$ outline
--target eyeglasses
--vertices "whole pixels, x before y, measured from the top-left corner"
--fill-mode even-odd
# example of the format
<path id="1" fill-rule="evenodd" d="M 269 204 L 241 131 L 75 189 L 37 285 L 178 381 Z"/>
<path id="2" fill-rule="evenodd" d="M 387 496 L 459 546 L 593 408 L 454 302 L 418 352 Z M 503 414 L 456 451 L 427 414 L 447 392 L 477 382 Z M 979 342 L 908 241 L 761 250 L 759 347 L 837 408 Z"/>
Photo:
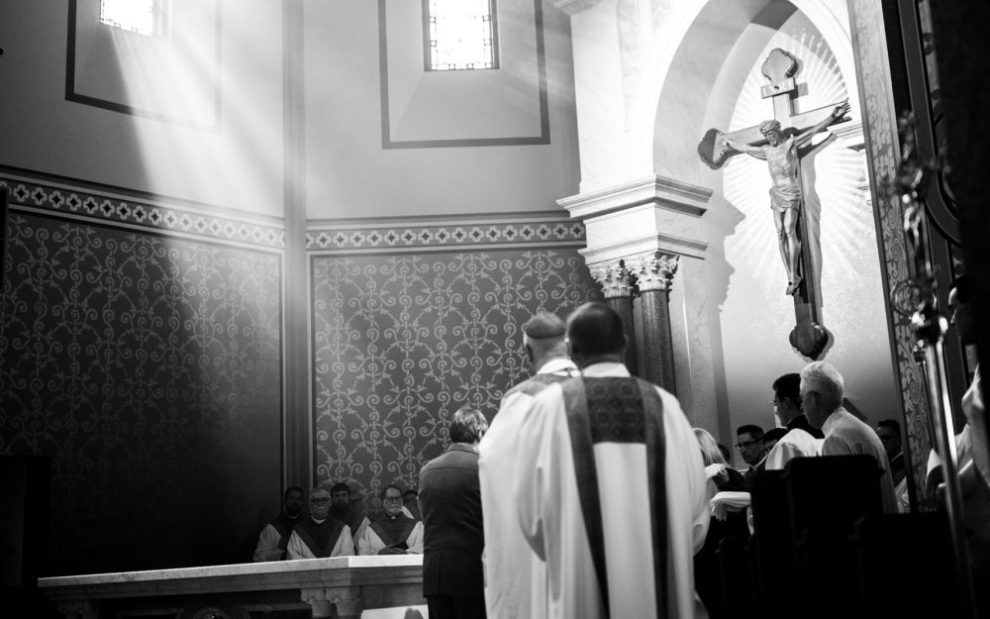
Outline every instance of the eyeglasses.
<path id="1" fill-rule="evenodd" d="M 320 504 L 326 504 L 331 502 L 331 498 L 314 498 L 310 500 L 311 503 L 319 505 Z"/>
<path id="2" fill-rule="evenodd" d="M 738 449 L 743 449 L 753 445 L 757 444 L 757 441 L 753 441 L 752 440 L 748 441 L 744 441 L 740 442 L 735 445 Z"/>
<path id="3" fill-rule="evenodd" d="M 383 502 L 401 502 L 403 497 L 399 496 L 385 496 L 383 500 L 385 501 Z"/>

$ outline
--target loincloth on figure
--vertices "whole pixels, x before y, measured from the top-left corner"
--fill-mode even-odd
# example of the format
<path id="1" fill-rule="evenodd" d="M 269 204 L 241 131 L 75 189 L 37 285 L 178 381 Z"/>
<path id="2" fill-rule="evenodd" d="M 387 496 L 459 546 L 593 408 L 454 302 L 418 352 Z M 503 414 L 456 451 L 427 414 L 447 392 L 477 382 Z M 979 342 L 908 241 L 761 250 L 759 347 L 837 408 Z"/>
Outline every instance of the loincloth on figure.
<path id="1" fill-rule="evenodd" d="M 776 211 L 783 212 L 789 209 L 800 209 L 802 201 L 802 195 L 800 187 L 796 186 L 772 187 L 769 192 L 771 199 L 771 208 Z"/>

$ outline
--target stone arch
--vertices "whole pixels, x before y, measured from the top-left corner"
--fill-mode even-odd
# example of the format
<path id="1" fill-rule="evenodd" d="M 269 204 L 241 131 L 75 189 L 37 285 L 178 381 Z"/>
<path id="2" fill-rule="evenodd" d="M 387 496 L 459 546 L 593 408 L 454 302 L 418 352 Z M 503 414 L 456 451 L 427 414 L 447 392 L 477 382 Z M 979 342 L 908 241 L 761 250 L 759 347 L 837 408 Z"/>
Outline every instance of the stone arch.
<path id="1" fill-rule="evenodd" d="M 641 76 L 641 85 L 631 110 L 632 158 L 644 174 L 654 173 L 697 184 L 700 176 L 700 164 L 693 147 L 708 127 L 724 125 L 728 120 L 738 87 L 775 28 L 797 10 L 804 13 L 817 27 L 834 54 L 847 85 L 853 90 L 856 82 L 847 15 L 844 4 L 817 0 L 707 0 L 678 4 L 659 26 Z"/>

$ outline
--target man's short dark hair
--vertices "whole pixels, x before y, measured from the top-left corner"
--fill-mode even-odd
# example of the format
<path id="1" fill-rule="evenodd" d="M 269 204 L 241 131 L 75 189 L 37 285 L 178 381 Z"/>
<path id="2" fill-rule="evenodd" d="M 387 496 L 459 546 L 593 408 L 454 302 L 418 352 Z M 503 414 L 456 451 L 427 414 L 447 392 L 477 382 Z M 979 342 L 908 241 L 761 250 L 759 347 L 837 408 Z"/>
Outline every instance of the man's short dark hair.
<path id="1" fill-rule="evenodd" d="M 748 433 L 752 435 L 755 440 L 760 441 L 763 439 L 764 433 L 763 429 L 756 425 L 748 424 L 740 426 L 737 430 L 737 436 Z"/>
<path id="2" fill-rule="evenodd" d="M 298 492 L 300 495 L 305 496 L 304 490 L 298 486 L 289 486 L 285 491 L 283 495 L 283 499 L 287 498 L 291 492 Z"/>
<path id="3" fill-rule="evenodd" d="M 895 419 L 885 419 L 878 422 L 878 427 L 887 427 L 893 430 L 898 438 L 900 437 L 901 433 L 900 423 Z"/>
<path id="4" fill-rule="evenodd" d="M 348 485 L 343 482 L 339 482 L 335 484 L 330 488 L 331 494 L 339 492 L 346 492 L 350 493 L 350 489 Z"/>
<path id="5" fill-rule="evenodd" d="M 403 495 L 403 491 L 402 487 L 394 483 L 392 483 L 383 487 L 381 493 L 381 497 L 384 499 L 389 489 L 394 489 L 398 491 L 400 495 Z"/>
<path id="6" fill-rule="evenodd" d="M 572 353 L 586 357 L 618 353 L 626 347 L 626 339 L 621 317 L 611 308 L 604 304 L 592 302 L 582 305 L 569 315 L 567 322 L 567 334 Z"/>
<path id="7" fill-rule="evenodd" d="M 765 443 L 772 441 L 778 441 L 784 437 L 789 431 L 785 428 L 780 428 L 776 427 L 767 431 L 763 434 L 762 441 Z"/>
<path id="8" fill-rule="evenodd" d="M 484 416 L 478 409 L 468 406 L 464 406 L 454 413 L 451 419 L 449 427 L 449 434 L 451 442 L 474 443 L 479 441 L 488 428 L 488 423 Z"/>
<path id="9" fill-rule="evenodd" d="M 779 377 L 774 381 L 773 386 L 774 394 L 778 400 L 789 399 L 796 401 L 799 407 L 801 402 L 800 391 L 800 374 L 796 373 L 789 373 Z"/>

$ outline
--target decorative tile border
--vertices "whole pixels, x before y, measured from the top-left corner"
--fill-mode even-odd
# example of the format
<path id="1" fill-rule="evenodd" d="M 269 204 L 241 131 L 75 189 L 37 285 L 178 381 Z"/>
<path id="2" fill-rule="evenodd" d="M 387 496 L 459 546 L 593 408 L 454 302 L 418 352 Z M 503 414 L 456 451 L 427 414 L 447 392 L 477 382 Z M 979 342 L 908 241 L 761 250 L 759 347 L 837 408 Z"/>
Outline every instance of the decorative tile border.
<path id="1" fill-rule="evenodd" d="M 509 247 L 558 246 L 584 246 L 586 237 L 583 223 L 562 216 L 558 218 L 528 221 L 456 221 L 427 224 L 399 224 L 384 222 L 377 224 L 349 225 L 328 223 L 325 227 L 311 225 L 306 234 L 306 250 L 324 253 L 373 253 L 412 249 L 421 250 Z"/>
<path id="2" fill-rule="evenodd" d="M 154 199 L 123 199 L 109 193 L 79 185 L 58 184 L 0 174 L 0 185 L 8 188 L 10 210 L 22 210 L 65 215 L 112 225 L 152 229 L 161 232 L 204 237 L 212 240 L 278 249 L 284 248 L 285 236 L 281 225 L 246 221 L 231 215 L 204 213 L 209 207 L 199 206 L 194 209 L 165 204 Z"/>

